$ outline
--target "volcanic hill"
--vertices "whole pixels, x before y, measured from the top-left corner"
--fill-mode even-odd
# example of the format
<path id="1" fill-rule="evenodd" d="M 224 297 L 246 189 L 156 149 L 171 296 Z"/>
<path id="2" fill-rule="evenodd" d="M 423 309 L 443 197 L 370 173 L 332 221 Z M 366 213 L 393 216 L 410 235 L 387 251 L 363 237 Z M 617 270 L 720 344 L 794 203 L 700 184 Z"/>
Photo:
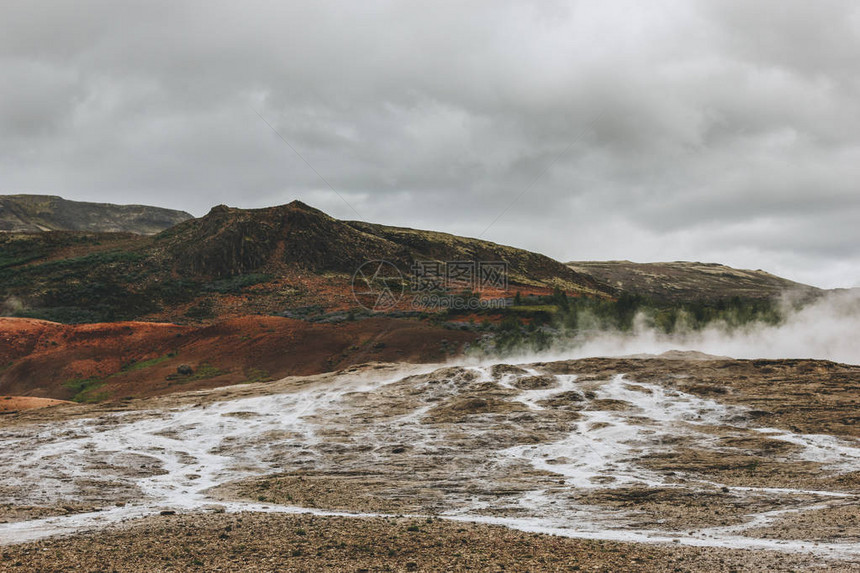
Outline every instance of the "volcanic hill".
<path id="1" fill-rule="evenodd" d="M 488 242 L 440 233 L 337 220 L 296 200 L 288 205 L 249 210 L 218 206 L 201 218 L 187 220 L 150 238 L 126 234 L 80 233 L 2 234 L 0 240 L 0 301 L 5 301 L 4 314 L 75 323 L 132 320 L 180 322 L 256 314 L 277 315 L 294 308 L 319 307 L 326 310 L 347 310 L 357 306 L 351 291 L 352 274 L 366 261 L 385 260 L 397 266 L 407 282 L 414 261 L 506 261 L 511 291 L 548 293 L 558 288 L 576 296 L 611 297 L 612 290 L 596 280 L 543 255 Z"/>

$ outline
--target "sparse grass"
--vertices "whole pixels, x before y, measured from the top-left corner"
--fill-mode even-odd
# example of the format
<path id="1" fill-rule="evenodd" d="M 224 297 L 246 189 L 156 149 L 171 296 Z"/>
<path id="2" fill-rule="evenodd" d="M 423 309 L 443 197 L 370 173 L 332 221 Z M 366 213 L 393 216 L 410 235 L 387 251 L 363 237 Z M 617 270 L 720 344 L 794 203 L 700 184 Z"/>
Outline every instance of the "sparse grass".
<path id="1" fill-rule="evenodd" d="M 245 371 L 247 378 L 244 383 L 248 383 L 267 382 L 273 379 L 269 372 L 263 369 L 255 368 L 250 368 Z"/>
<path id="2" fill-rule="evenodd" d="M 177 356 L 177 352 L 171 352 L 166 355 L 138 362 L 131 362 L 123 366 L 120 371 L 109 375 L 100 377 L 76 378 L 64 382 L 64 386 L 76 392 L 70 400 L 82 403 L 96 403 L 107 399 L 111 396 L 109 391 L 94 392 L 103 386 L 110 379 L 126 373 L 138 371 L 151 367 Z"/>
<path id="3" fill-rule="evenodd" d="M 66 381 L 63 385 L 76 393 L 70 400 L 81 403 L 93 403 L 101 401 L 109 397 L 110 393 L 105 391 L 101 392 L 94 392 L 105 384 L 105 379 L 100 377 L 93 377 L 84 379 L 73 379 Z"/>
<path id="4" fill-rule="evenodd" d="M 203 290 L 223 294 L 235 294 L 240 292 L 247 287 L 267 282 L 271 280 L 272 276 L 268 274 L 254 273 L 248 273 L 210 282 L 203 285 Z"/>
<path id="5" fill-rule="evenodd" d="M 133 361 L 125 365 L 121 368 L 121 372 L 132 372 L 142 370 L 154 366 L 177 356 L 177 352 L 171 352 L 166 355 L 142 361 Z"/>
<path id="6" fill-rule="evenodd" d="M 201 320 L 211 319 L 216 316 L 213 301 L 209 299 L 204 299 L 193 306 L 186 311 L 185 316 L 192 319 Z"/>
<path id="7" fill-rule="evenodd" d="M 0 256 L 0 268 L 13 267 L 21 265 L 38 259 L 45 255 L 41 252 L 35 252 L 30 254 L 25 254 L 17 256 L 14 254 L 5 253 Z"/>
<path id="8" fill-rule="evenodd" d="M 220 369 L 208 363 L 201 363 L 196 371 L 191 376 L 191 380 L 201 380 L 215 377 L 226 373 L 226 371 Z"/>
<path id="9" fill-rule="evenodd" d="M 538 304 L 534 305 L 521 305 L 508 307 L 504 310 L 521 314 L 530 314 L 543 313 L 554 314 L 559 311 L 559 307 L 555 305 L 545 304 Z"/>
<path id="10" fill-rule="evenodd" d="M 178 374 L 172 374 L 167 377 L 171 385 L 178 384 L 184 384 L 190 382 L 214 378 L 227 373 L 227 371 L 222 370 L 207 362 L 199 364 L 192 374 L 184 375 Z"/>

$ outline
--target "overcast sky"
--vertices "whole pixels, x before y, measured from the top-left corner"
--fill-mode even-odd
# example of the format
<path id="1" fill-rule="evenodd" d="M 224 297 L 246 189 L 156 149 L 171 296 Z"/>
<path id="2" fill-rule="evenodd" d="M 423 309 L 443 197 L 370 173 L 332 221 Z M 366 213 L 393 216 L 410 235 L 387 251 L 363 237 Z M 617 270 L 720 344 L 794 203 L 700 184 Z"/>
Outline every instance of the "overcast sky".
<path id="1" fill-rule="evenodd" d="M 0 193 L 58 194 L 70 199 L 161 205 L 204 215 L 212 205 L 262 207 L 300 199 L 337 217 L 446 231 L 540 251 L 559 259 L 699 260 L 762 269 L 819 286 L 860 286 L 860 6 L 851 1 L 694 1 L 486 2 L 164 1 L 126 2 L 84 0 L 43 2 L 4 0 L 0 8 Z M 280 140 L 258 113 L 290 144 Z"/>

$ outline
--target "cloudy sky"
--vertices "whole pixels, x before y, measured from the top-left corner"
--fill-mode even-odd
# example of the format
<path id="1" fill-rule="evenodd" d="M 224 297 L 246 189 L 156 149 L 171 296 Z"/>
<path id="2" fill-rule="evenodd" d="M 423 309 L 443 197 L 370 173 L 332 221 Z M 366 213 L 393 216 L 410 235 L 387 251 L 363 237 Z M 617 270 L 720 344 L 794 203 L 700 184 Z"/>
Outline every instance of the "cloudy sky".
<path id="1" fill-rule="evenodd" d="M 820 286 L 860 286 L 860 7 L 853 1 L 613 1 L 565 2 L 259 1 L 227 2 L 174 0 L 137 2 L 4 0 L 0 8 L 0 193 L 54 193 L 71 199 L 162 205 L 204 215 L 213 204 L 256 208 L 300 199 L 337 217 L 448 231 L 540 251 L 559 259 L 701 260 L 762 269 Z"/>

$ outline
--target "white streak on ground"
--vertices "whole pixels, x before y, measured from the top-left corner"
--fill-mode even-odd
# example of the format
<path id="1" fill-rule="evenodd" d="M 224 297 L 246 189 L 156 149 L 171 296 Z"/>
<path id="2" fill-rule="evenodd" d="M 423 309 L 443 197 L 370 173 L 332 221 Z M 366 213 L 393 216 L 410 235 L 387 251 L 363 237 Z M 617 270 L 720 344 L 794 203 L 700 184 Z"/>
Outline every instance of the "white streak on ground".
<path id="1" fill-rule="evenodd" d="M 151 413 L 149 417 L 127 421 L 126 413 L 49 425 L 8 429 L 0 434 L 0 467 L 4 467 L 2 485 L 20 490 L 11 504 L 58 504 L 79 494 L 77 480 L 108 480 L 136 493 L 140 500 L 99 511 L 0 524 L 0 543 L 19 543 L 53 535 L 73 533 L 151 515 L 166 507 L 180 511 L 197 511 L 214 502 L 207 492 L 216 485 L 279 471 L 286 456 L 293 467 L 315 468 L 326 440 L 319 434 L 333 413 L 343 416 L 347 396 L 378 391 L 401 378 L 370 380 L 342 376 L 336 383 L 310 386 L 291 393 L 261 396 Z M 560 475 L 570 487 L 591 489 L 623 486 L 676 487 L 657 473 L 638 466 L 637 458 L 665 448 L 677 435 L 691 436 L 704 442 L 712 439 L 701 427 L 724 424 L 737 416 L 738 409 L 655 385 L 640 383 L 619 376 L 595 385 L 596 399 L 628 402 L 630 410 L 585 409 L 567 437 L 551 443 L 513 447 L 487 453 L 498 463 L 524 463 Z M 785 514 L 785 510 L 757 513 L 740 526 L 706 528 L 690 533 L 632 529 L 592 508 L 561 512 L 548 492 L 537 489 L 520 494 L 516 504 L 527 511 L 527 517 L 504 517 L 481 515 L 490 506 L 484 501 L 438 516 L 446 519 L 503 525 L 521 530 L 590 539 L 805 552 L 840 557 L 860 555 L 857 545 L 762 539 L 739 534 L 745 530 L 765 525 Z M 845 470 L 858 468 L 860 449 L 850 442 L 829 436 L 799 434 L 772 429 L 759 429 L 770 438 L 784 440 L 804 448 L 795 456 Z M 432 404 L 389 419 L 358 438 L 374 440 L 377 447 L 409 441 L 414 448 L 440 448 L 444 434 L 422 424 Z M 554 388 L 522 391 L 515 399 L 536 413 L 546 409 L 539 402 L 577 388 L 577 378 L 560 375 Z M 265 511 L 337 516 L 379 516 L 264 504 L 219 501 L 227 511 Z M 140 461 L 151 460 L 160 475 L 105 475 L 104 465 L 131 455 Z M 730 491 L 791 496 L 810 493 L 837 498 L 852 496 L 842 492 L 812 492 L 800 489 L 732 487 Z M 276 452 L 265 436 L 274 432 L 283 437 Z M 483 383 L 492 380 L 487 368 L 474 368 Z M 512 390 L 510 379 L 503 378 L 499 385 Z M 824 507 L 813 504 L 793 511 Z"/>

